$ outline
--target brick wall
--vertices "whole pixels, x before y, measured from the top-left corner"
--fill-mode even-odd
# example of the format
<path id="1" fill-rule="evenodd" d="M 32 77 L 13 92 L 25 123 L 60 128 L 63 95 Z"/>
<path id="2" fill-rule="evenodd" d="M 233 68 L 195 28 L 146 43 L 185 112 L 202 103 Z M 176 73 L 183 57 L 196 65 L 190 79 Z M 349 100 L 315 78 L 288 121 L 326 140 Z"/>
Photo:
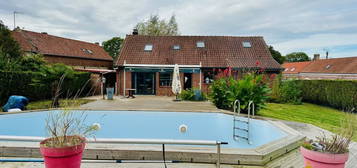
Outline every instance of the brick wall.
<path id="1" fill-rule="evenodd" d="M 73 66 L 93 67 L 103 67 L 112 68 L 113 64 L 113 61 L 100 60 L 86 59 L 82 58 L 64 57 L 59 56 L 45 55 L 44 58 L 46 62 L 51 63 L 62 63 L 66 65 Z"/>
<path id="2" fill-rule="evenodd" d="M 124 87 L 124 71 L 122 70 L 118 71 L 117 72 L 117 84 L 118 90 L 117 94 L 122 95 L 123 95 Z M 133 73 L 129 72 L 125 72 L 125 89 L 133 88 L 132 87 L 132 83 L 131 74 Z M 128 95 L 128 91 L 126 91 L 126 95 Z"/>

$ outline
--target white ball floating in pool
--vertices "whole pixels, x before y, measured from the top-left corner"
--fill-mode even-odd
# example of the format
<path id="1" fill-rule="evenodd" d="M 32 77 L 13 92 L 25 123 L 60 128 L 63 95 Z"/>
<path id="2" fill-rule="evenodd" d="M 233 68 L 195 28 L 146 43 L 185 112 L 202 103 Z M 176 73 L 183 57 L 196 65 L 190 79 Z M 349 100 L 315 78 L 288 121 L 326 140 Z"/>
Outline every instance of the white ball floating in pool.
<path id="1" fill-rule="evenodd" d="M 101 125 L 98 123 L 93 123 L 92 125 L 92 129 L 97 131 L 101 129 Z"/>
<path id="2" fill-rule="evenodd" d="M 188 127 L 185 125 L 183 124 L 179 126 L 179 132 L 183 133 L 187 132 Z"/>

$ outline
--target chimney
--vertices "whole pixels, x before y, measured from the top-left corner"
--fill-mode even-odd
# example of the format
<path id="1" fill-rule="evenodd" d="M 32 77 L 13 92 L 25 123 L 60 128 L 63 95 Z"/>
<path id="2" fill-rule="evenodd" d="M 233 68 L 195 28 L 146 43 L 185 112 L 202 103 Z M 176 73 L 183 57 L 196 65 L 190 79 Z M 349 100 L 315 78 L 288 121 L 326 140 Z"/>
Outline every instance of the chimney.
<path id="1" fill-rule="evenodd" d="M 97 42 L 93 43 L 99 46 L 100 45 L 99 42 Z"/>
<path id="2" fill-rule="evenodd" d="M 327 50 L 326 53 L 326 59 L 328 59 L 329 52 Z"/>
<path id="3" fill-rule="evenodd" d="M 320 54 L 314 54 L 313 59 L 313 61 L 319 60 L 320 58 Z"/>
<path id="4" fill-rule="evenodd" d="M 41 34 L 43 34 L 47 35 L 49 33 L 45 32 L 41 32 Z"/>
<path id="5" fill-rule="evenodd" d="M 132 34 L 134 35 L 138 35 L 138 29 L 134 28 Z"/>

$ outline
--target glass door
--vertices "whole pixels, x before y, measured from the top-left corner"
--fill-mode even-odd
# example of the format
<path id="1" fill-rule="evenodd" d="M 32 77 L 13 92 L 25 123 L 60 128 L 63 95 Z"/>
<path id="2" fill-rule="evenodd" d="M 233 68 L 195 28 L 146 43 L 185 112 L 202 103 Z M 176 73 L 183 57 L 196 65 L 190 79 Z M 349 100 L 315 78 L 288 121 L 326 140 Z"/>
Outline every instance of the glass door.
<path id="1" fill-rule="evenodd" d="M 132 80 L 134 88 L 136 89 L 135 94 L 150 95 L 154 95 L 155 93 L 155 73 L 149 72 L 133 72 L 132 75 Z"/>

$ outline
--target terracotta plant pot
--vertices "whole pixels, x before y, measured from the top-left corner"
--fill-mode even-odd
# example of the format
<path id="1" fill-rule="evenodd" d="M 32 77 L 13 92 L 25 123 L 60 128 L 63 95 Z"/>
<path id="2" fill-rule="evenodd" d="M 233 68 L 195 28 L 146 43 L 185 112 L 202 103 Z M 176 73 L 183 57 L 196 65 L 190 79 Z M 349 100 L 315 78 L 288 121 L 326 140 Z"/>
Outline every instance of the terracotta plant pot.
<path id="1" fill-rule="evenodd" d="M 59 148 L 55 148 L 45 147 L 41 144 L 47 143 L 45 142 L 53 139 L 49 138 L 44 140 L 40 142 L 40 151 L 43 157 L 44 157 L 45 167 L 48 168 L 80 168 L 82 156 L 85 146 L 85 139 L 80 137 L 75 137 L 83 139 L 83 141 L 81 144 L 74 146 Z"/>
<path id="2" fill-rule="evenodd" d="M 343 168 L 345 167 L 345 163 L 347 162 L 349 154 L 348 153 L 342 154 L 335 154 L 323 153 L 315 151 L 309 150 L 303 147 L 301 147 L 300 150 L 303 157 L 304 157 L 304 161 L 305 167 L 318 168 Z"/>

